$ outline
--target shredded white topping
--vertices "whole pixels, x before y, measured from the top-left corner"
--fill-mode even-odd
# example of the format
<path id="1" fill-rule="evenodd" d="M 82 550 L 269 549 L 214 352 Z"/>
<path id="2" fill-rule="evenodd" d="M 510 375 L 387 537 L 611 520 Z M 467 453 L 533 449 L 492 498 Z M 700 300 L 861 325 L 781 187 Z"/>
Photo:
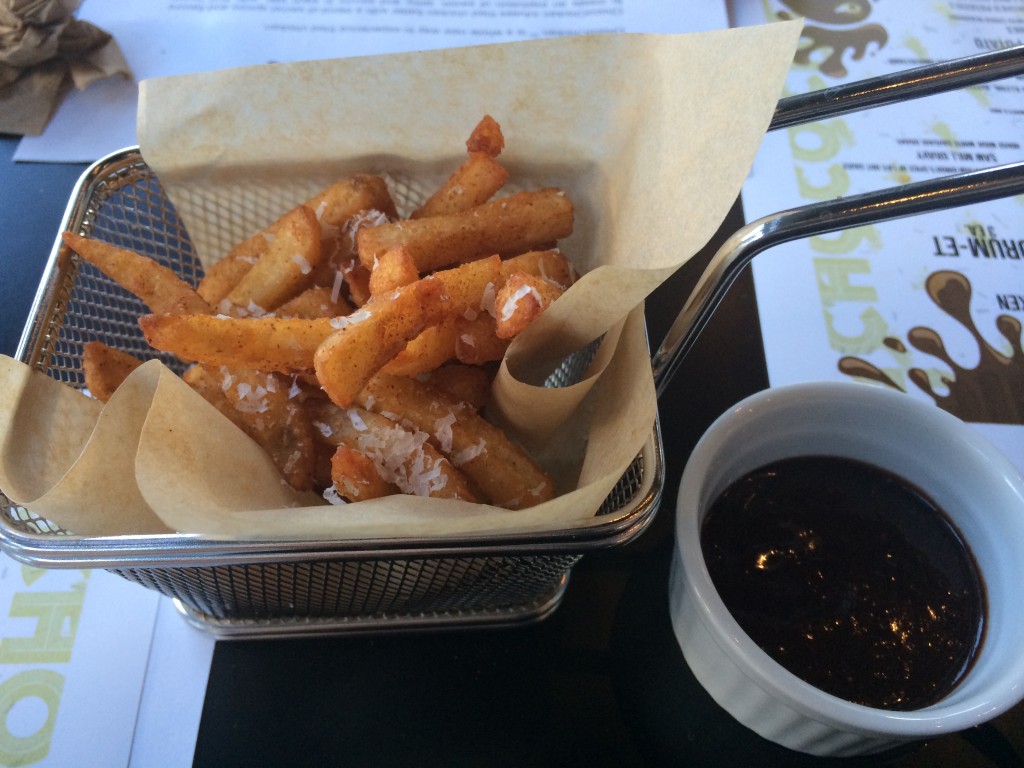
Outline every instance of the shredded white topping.
<path id="1" fill-rule="evenodd" d="M 290 388 L 288 394 L 289 399 L 293 399 L 298 396 L 302 394 L 302 389 L 299 385 L 297 376 L 293 376 Z"/>
<path id="2" fill-rule="evenodd" d="M 452 432 L 452 426 L 456 421 L 456 417 L 452 412 L 435 421 L 434 430 L 434 436 L 437 441 L 441 451 L 446 454 L 451 452 L 453 435 Z"/>
<path id="3" fill-rule="evenodd" d="M 363 226 L 377 226 L 388 223 L 388 217 L 384 212 L 373 209 L 372 210 L 361 212 L 349 220 L 344 226 L 345 233 L 349 236 L 352 246 L 355 247 L 357 231 Z"/>
<path id="4" fill-rule="evenodd" d="M 527 296 L 533 296 L 539 306 L 543 304 L 542 298 L 537 290 L 533 287 L 529 285 L 524 285 L 519 288 L 507 299 L 503 305 L 501 315 L 501 319 L 505 321 L 509 320 L 515 313 L 521 300 Z"/>
<path id="5" fill-rule="evenodd" d="M 457 467 L 461 466 L 478 457 L 486 448 L 486 444 L 483 438 L 476 444 L 468 447 L 458 452 L 452 456 L 452 463 Z"/>
<path id="6" fill-rule="evenodd" d="M 471 347 L 475 347 L 475 339 L 472 335 L 467 333 L 468 334 L 461 334 L 460 339 L 466 346 Z"/>
<path id="7" fill-rule="evenodd" d="M 319 203 L 316 209 L 315 214 L 317 221 L 321 220 L 325 211 L 327 207 L 327 201 L 324 200 Z"/>
<path id="8" fill-rule="evenodd" d="M 442 466 L 424 451 L 424 446 L 430 437 L 420 430 L 408 430 L 396 424 L 386 429 L 370 431 L 360 434 L 357 443 L 359 450 L 372 459 L 381 477 L 393 483 L 405 493 L 422 496 L 426 496 L 444 487 L 448 479 L 442 472 Z"/>
<path id="9" fill-rule="evenodd" d="M 331 292 L 331 302 L 335 304 L 338 302 L 342 285 L 344 281 L 344 276 L 341 270 L 336 270 Z"/>
<path id="10" fill-rule="evenodd" d="M 297 253 L 292 255 L 291 259 L 299 268 L 300 272 L 304 275 L 309 274 L 312 270 L 312 265 L 305 257 Z"/>
<path id="11" fill-rule="evenodd" d="M 495 305 L 496 291 L 494 284 L 490 282 L 485 286 L 481 301 L 481 309 L 485 311 L 493 317 L 496 317 Z"/>
<path id="12" fill-rule="evenodd" d="M 334 505 L 343 505 L 348 503 L 339 493 L 333 485 L 324 490 L 323 494 L 323 498 L 331 504 Z"/>
<path id="13" fill-rule="evenodd" d="M 318 421 L 314 421 L 313 426 L 321 433 L 323 437 L 328 438 L 333 434 L 333 430 L 330 425 L 323 422 Z"/>
<path id="14" fill-rule="evenodd" d="M 367 431 L 368 428 L 365 422 L 359 413 L 354 409 L 349 409 L 346 413 L 354 429 L 361 432 Z"/>
<path id="15" fill-rule="evenodd" d="M 338 316 L 331 319 L 330 324 L 332 327 L 339 330 L 353 324 L 366 320 L 371 314 L 370 310 L 363 307 L 346 316 Z"/>
<path id="16" fill-rule="evenodd" d="M 471 322 L 476 320 L 479 315 L 478 312 L 471 308 L 467 308 L 463 315 L 465 319 Z"/>

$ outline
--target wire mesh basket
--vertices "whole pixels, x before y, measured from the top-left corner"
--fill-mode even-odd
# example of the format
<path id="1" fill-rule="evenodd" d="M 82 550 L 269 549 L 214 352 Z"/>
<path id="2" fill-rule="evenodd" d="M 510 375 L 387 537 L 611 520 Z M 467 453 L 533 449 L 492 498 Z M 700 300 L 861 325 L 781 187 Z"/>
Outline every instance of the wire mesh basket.
<path id="1" fill-rule="evenodd" d="M 224 542 L 184 534 L 85 538 L 66 531 L 0 495 L 0 546 L 16 560 L 42 567 L 100 567 L 173 598 L 190 622 L 221 637 L 252 637 L 515 624 L 541 619 L 560 604 L 572 567 L 587 549 L 619 545 L 637 536 L 654 517 L 664 481 L 659 428 L 656 422 L 649 440 L 597 512 L 609 520 L 583 529 L 515 535 L 478 535 L 447 539 L 389 539 L 348 541 Z M 82 354 L 85 342 L 98 340 L 142 359 L 158 358 L 179 374 L 185 366 L 175 358 L 148 347 L 136 321 L 146 306 L 99 271 L 57 243 L 51 255 L 17 354 L 23 362 L 74 388 L 83 389 Z M 187 232 L 156 177 L 134 147 L 100 160 L 82 176 L 61 227 L 156 259 L 193 285 L 203 274 Z M 554 387 L 577 380 L 589 359 L 586 351 L 567 360 L 548 383 Z"/>

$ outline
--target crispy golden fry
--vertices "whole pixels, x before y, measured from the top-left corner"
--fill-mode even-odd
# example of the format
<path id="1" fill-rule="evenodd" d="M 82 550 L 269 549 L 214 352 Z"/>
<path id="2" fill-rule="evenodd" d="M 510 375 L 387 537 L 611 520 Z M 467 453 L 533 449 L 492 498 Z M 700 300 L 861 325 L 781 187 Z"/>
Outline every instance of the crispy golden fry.
<path id="1" fill-rule="evenodd" d="M 424 278 L 425 282 L 437 282 L 442 286 L 445 299 L 446 312 L 448 316 L 474 315 L 482 311 L 488 311 L 493 303 L 501 274 L 501 260 L 497 255 L 465 263 L 453 268 L 438 271 Z"/>
<path id="2" fill-rule="evenodd" d="M 289 380 L 279 374 L 234 367 L 213 368 L 196 364 L 183 374 L 183 380 L 247 434 L 265 450 L 290 485 L 298 490 L 310 490 L 314 484 L 317 456 L 312 425 Z"/>
<path id="3" fill-rule="evenodd" d="M 331 481 L 338 494 L 351 502 L 355 502 L 377 498 L 400 493 L 399 487 L 383 478 L 370 457 L 346 445 L 336 447 L 331 459 Z"/>
<path id="4" fill-rule="evenodd" d="M 483 409 L 490 397 L 491 377 L 485 368 L 477 365 L 469 365 L 458 363 L 451 363 L 432 370 L 418 377 L 426 384 L 458 402 L 467 404 L 477 410 Z"/>
<path id="5" fill-rule="evenodd" d="M 337 318 L 302 319 L 269 317 L 253 318 L 234 318 L 219 316 L 187 315 L 144 315 L 138 320 L 148 343 L 154 348 L 173 353 L 185 359 L 216 365 L 231 365 L 268 371 L 291 372 L 312 369 L 314 354 L 318 346 L 335 331 Z"/>
<path id="6" fill-rule="evenodd" d="M 498 292 L 495 302 L 495 334 L 502 339 L 512 339 L 521 332 L 563 293 L 562 288 L 538 276 L 520 272 L 512 274 Z"/>
<path id="7" fill-rule="evenodd" d="M 122 351 L 110 347 L 98 341 L 91 341 L 84 344 L 82 362 L 85 386 L 94 397 L 102 402 L 106 403 L 126 377 L 143 362 Z"/>
<path id="8" fill-rule="evenodd" d="M 343 406 L 350 405 L 363 385 L 427 326 L 437 322 L 444 316 L 444 296 L 439 282 L 426 280 L 420 280 L 387 296 L 376 297 L 355 313 L 320 345 L 314 356 L 314 367 L 322 388 L 332 401 Z"/>
<path id="9" fill-rule="evenodd" d="M 396 208 L 388 190 L 386 182 L 381 177 L 368 174 L 355 174 L 333 184 L 314 197 L 306 201 L 305 205 L 313 210 L 321 224 L 333 227 L 344 227 L 353 219 L 366 212 L 375 211 L 391 218 L 397 218 Z"/>
<path id="10" fill-rule="evenodd" d="M 538 276 L 564 289 L 571 285 L 575 280 L 575 274 L 571 263 L 559 250 L 531 251 L 512 257 L 503 260 L 501 267 L 501 279 L 503 284 L 514 272 L 522 272 Z"/>
<path id="11" fill-rule="evenodd" d="M 334 297 L 331 289 L 319 286 L 314 286 L 307 289 L 292 299 L 278 307 L 274 314 L 279 317 L 308 319 L 337 317 L 350 314 L 353 309 L 343 297 Z"/>
<path id="12" fill-rule="evenodd" d="M 457 402 L 413 378 L 379 375 L 372 378 L 357 397 L 362 406 L 375 412 L 400 414 L 403 421 L 430 435 L 435 446 L 451 460 L 452 464 L 463 471 L 490 503 L 510 509 L 526 508 L 551 499 L 554 494 L 553 483 L 544 471 L 521 449 L 509 440 L 502 430 L 486 421 L 472 409 Z"/>
<path id="13" fill-rule="evenodd" d="M 233 251 L 212 265 L 200 280 L 196 289 L 200 296 L 212 307 L 217 307 L 235 287 L 256 262 L 258 257 L 239 251 Z"/>
<path id="14" fill-rule="evenodd" d="M 300 293 L 312 284 L 311 272 L 321 264 L 322 253 L 319 223 L 314 212 L 305 206 L 298 206 L 280 219 L 266 251 L 227 296 L 226 301 L 244 313 L 259 315 L 271 311 Z"/>
<path id="15" fill-rule="evenodd" d="M 455 317 L 448 317 L 436 325 L 429 326 L 413 339 L 381 369 L 385 373 L 410 376 L 432 371 L 455 357 L 457 329 Z"/>
<path id="16" fill-rule="evenodd" d="M 373 266 L 369 279 L 369 290 L 371 295 L 376 295 L 388 293 L 418 280 L 420 276 L 412 256 L 404 246 L 386 250 Z"/>
<path id="17" fill-rule="evenodd" d="M 458 214 L 395 222 L 358 230 L 356 242 L 361 263 L 368 268 L 389 248 L 405 245 L 415 260 L 418 271 L 422 273 L 492 254 L 520 252 L 571 234 L 573 225 L 573 205 L 565 193 L 553 187 L 523 192 L 488 202 Z"/>
<path id="18" fill-rule="evenodd" d="M 422 205 L 411 214 L 409 218 L 414 219 L 459 213 L 484 203 L 489 200 L 504 186 L 509 176 L 507 169 L 499 162 L 491 156 L 482 152 L 470 152 L 469 156 Z"/>
<path id="19" fill-rule="evenodd" d="M 504 148 L 504 137 L 499 124 L 489 115 L 485 115 L 475 127 L 466 143 L 467 150 L 471 153 L 478 152 L 486 154 L 492 157 L 497 157 Z"/>
<path id="20" fill-rule="evenodd" d="M 446 459 L 429 440 L 431 436 L 421 430 L 400 424 L 391 417 L 356 406 L 341 408 L 331 403 L 317 403 L 310 408 L 314 423 L 325 440 L 334 444 L 347 446 L 370 458 L 382 478 L 398 487 L 402 492 L 416 495 L 477 501 L 477 495 L 467 477 Z M 336 486 L 337 490 L 344 495 L 342 489 Z"/>
<path id="21" fill-rule="evenodd" d="M 457 331 L 455 353 L 456 359 L 462 363 L 470 365 L 481 365 L 502 359 L 511 340 L 498 338 L 496 331 L 496 320 L 488 313 L 484 312 L 471 319 L 467 317 L 461 317 L 456 320 Z"/>
<path id="22" fill-rule="evenodd" d="M 210 314 L 211 308 L 195 290 L 170 269 L 147 257 L 100 241 L 80 236 L 71 232 L 65 232 L 62 236 L 63 242 L 83 258 L 142 301 L 155 313 L 180 314 Z"/>

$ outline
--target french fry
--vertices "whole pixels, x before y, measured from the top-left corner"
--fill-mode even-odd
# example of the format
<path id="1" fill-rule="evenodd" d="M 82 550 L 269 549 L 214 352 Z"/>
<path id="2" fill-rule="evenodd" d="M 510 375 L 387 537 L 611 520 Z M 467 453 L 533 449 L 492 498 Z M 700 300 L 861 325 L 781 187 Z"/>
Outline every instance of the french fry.
<path id="1" fill-rule="evenodd" d="M 506 282 L 511 275 L 517 272 L 522 272 L 538 276 L 564 289 L 575 281 L 575 274 L 571 263 L 559 250 L 541 250 L 528 252 L 502 260 L 501 275 L 502 283 Z"/>
<path id="2" fill-rule="evenodd" d="M 424 273 L 491 254 L 520 252 L 571 234 L 573 225 L 573 205 L 563 191 L 552 188 L 543 188 L 492 200 L 461 213 L 395 222 L 358 230 L 356 241 L 360 261 L 368 270 L 388 248 L 406 245 L 420 273 Z"/>
<path id="3" fill-rule="evenodd" d="M 395 291 L 392 295 L 374 298 L 349 318 L 317 348 L 313 361 L 317 377 L 330 399 L 339 405 L 346 406 L 352 403 L 356 395 L 366 382 L 426 327 L 442 320 L 445 309 L 445 298 L 439 281 L 420 280 Z"/>
<path id="4" fill-rule="evenodd" d="M 481 410 L 487 403 L 490 397 L 491 377 L 486 369 L 478 365 L 467 365 L 459 363 L 450 363 L 434 369 L 420 376 L 421 380 L 432 388 L 441 392 L 455 401 L 466 404 L 477 410 Z"/>
<path id="5" fill-rule="evenodd" d="M 217 307 L 227 296 L 257 261 L 258 257 L 236 249 L 216 262 L 207 269 L 197 285 L 197 293 L 212 307 Z"/>
<path id="6" fill-rule="evenodd" d="M 345 444 L 337 447 L 331 458 L 331 481 L 336 491 L 348 501 L 355 502 L 396 494 L 401 492 L 398 486 L 384 479 L 378 470 L 372 458 Z"/>
<path id="7" fill-rule="evenodd" d="M 521 332 L 553 302 L 563 293 L 562 288 L 543 278 L 523 272 L 516 272 L 511 275 L 498 291 L 495 302 L 495 334 L 502 339 L 512 339 Z"/>
<path id="8" fill-rule="evenodd" d="M 244 312 L 260 314 L 274 310 L 281 304 L 294 297 L 312 283 L 311 272 L 321 264 L 323 251 L 321 247 L 320 225 L 313 210 L 303 205 L 293 209 L 278 221 L 273 238 L 260 258 L 227 295 L 226 302 Z"/>
<path id="9" fill-rule="evenodd" d="M 410 218 L 415 219 L 459 213 L 479 205 L 491 199 L 504 185 L 508 179 L 509 174 L 505 167 L 491 156 L 482 152 L 471 152 L 465 162 L 456 169 L 422 206 L 411 213 Z"/>
<path id="10" fill-rule="evenodd" d="M 355 450 L 369 458 L 382 479 L 397 486 L 403 493 L 440 498 L 454 498 L 475 502 L 478 497 L 467 477 L 446 459 L 430 441 L 430 436 L 422 431 L 399 423 L 388 416 L 355 406 L 341 408 L 331 403 L 320 403 L 310 405 L 310 412 L 315 426 L 327 442 Z M 344 495 L 340 487 L 335 488 Z"/>
<path id="11" fill-rule="evenodd" d="M 95 239 L 86 238 L 71 232 L 63 232 L 62 237 L 63 242 L 82 257 L 147 305 L 151 312 L 173 314 L 211 314 L 211 308 L 191 286 L 170 269 L 149 258 Z"/>
<path id="12" fill-rule="evenodd" d="M 547 474 L 521 449 L 509 440 L 502 430 L 486 421 L 472 409 L 457 402 L 413 378 L 378 375 L 371 379 L 358 395 L 358 403 L 373 412 L 400 414 L 403 421 L 430 435 L 435 446 L 450 459 L 453 465 L 462 470 L 490 503 L 510 509 L 521 509 L 552 499 L 555 487 Z"/>
<path id="13" fill-rule="evenodd" d="M 476 152 L 482 153 L 492 157 L 497 157 L 504 148 L 504 137 L 499 124 L 489 115 L 485 115 L 475 127 L 466 143 L 467 151 L 471 153 Z"/>
<path id="14" fill-rule="evenodd" d="M 428 372 L 438 368 L 454 358 L 456 353 L 457 324 L 455 317 L 448 317 L 436 325 L 429 326 L 413 339 L 381 369 L 385 373 L 410 376 Z"/>
<path id="15" fill-rule="evenodd" d="M 317 456 L 312 424 L 286 377 L 274 373 L 234 367 L 215 369 L 197 364 L 183 373 L 183 380 L 247 434 L 265 450 L 290 485 L 297 490 L 308 490 L 313 487 Z"/>
<path id="16" fill-rule="evenodd" d="M 106 403 L 127 376 L 143 362 L 122 351 L 110 347 L 98 341 L 91 341 L 84 344 L 82 363 L 85 386 L 94 397 L 102 402 Z"/>
<path id="17" fill-rule="evenodd" d="M 277 317 L 307 319 L 336 317 L 350 314 L 354 310 L 342 296 L 335 297 L 329 288 L 318 286 L 314 286 L 307 289 L 292 299 L 281 305 L 274 313 Z"/>
<path id="18" fill-rule="evenodd" d="M 501 339 L 496 334 L 496 320 L 488 313 L 484 312 L 471 319 L 467 317 L 456 318 L 456 336 L 455 355 L 457 360 L 467 365 L 481 365 L 502 359 L 510 343 L 510 339 Z"/>
<path id="19" fill-rule="evenodd" d="M 378 295 L 390 292 L 416 281 L 420 276 L 414 261 L 406 248 L 400 246 L 384 252 L 374 265 L 370 273 L 368 286 L 371 295 Z"/>
<path id="20" fill-rule="evenodd" d="M 139 324 L 148 343 L 154 348 L 175 354 L 184 359 L 215 365 L 231 365 L 268 371 L 291 372 L 312 369 L 314 355 L 319 345 L 337 330 L 338 318 L 305 319 L 268 317 L 252 318 L 238 318 L 204 315 L 161 315 L 140 316 Z"/>

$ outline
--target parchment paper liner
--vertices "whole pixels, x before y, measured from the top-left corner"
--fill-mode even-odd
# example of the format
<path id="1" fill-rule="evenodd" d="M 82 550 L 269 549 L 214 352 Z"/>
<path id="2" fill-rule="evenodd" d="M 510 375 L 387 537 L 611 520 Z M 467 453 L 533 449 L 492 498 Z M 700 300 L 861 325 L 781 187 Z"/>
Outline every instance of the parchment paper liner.
<path id="1" fill-rule="evenodd" d="M 100 448 L 88 446 L 56 486 L 33 498 L 19 497 L 18 461 L 12 459 L 18 440 L 61 440 L 46 424 L 23 414 L 7 419 L 0 462 L 0 483 L 10 497 L 75 532 L 94 535 L 149 532 L 156 516 L 176 531 L 242 539 L 436 535 L 560 529 L 607 522 L 593 514 L 649 437 L 657 407 L 643 328 L 642 299 L 706 243 L 736 199 L 776 104 L 801 28 L 795 22 L 690 35 L 598 35 L 377 57 L 272 65 L 145 81 L 141 88 L 139 134 L 143 155 L 159 177 L 190 233 L 200 259 L 211 264 L 233 244 L 343 174 L 359 171 L 387 174 L 400 198 L 417 196 L 402 185 L 432 185 L 459 162 L 466 133 L 485 112 L 499 120 L 506 136 L 505 162 L 519 185 L 564 187 L 577 206 L 576 233 L 561 245 L 584 275 L 510 347 L 495 386 L 496 411 L 543 460 L 562 457 L 551 469 L 565 492 L 549 503 L 524 511 L 400 496 L 341 508 L 317 505 L 286 488 L 257 447 L 157 362 L 143 366 L 120 404 L 113 399 L 95 419 L 92 440 L 101 439 L 104 421 L 137 419 L 145 408 L 133 473 L 119 489 L 105 479 L 86 488 L 68 482 Z M 565 355 L 603 336 L 602 348 L 581 384 L 548 390 L 536 386 Z M 75 419 L 87 425 L 96 405 L 90 404 Z M 135 498 L 139 525 L 132 525 L 128 500 Z M 60 518 L 75 505 L 89 514 Z"/>

